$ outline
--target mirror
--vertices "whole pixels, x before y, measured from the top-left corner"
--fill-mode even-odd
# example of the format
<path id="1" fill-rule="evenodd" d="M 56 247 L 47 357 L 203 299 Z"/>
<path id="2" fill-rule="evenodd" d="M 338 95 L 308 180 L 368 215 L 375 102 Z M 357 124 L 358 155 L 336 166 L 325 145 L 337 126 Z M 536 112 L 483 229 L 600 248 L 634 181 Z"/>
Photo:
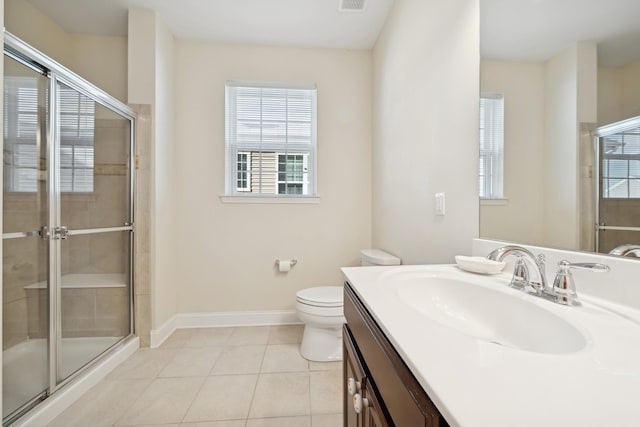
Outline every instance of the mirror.
<path id="1" fill-rule="evenodd" d="M 598 237 L 610 231 L 596 231 L 596 210 L 608 204 L 598 202 L 597 195 L 600 185 L 596 186 L 594 176 L 603 170 L 595 153 L 594 134 L 599 127 L 640 115 L 640 24 L 635 17 L 640 16 L 640 2 L 633 0 L 594 0 L 587 5 L 579 0 L 556 2 L 537 0 L 514 2 L 506 0 L 480 0 L 481 32 L 481 60 L 480 91 L 490 97 L 503 96 L 504 149 L 487 155 L 483 149 L 481 155 L 481 176 L 490 176 L 494 163 L 503 162 L 503 171 L 493 172 L 503 178 L 503 194 L 480 200 L 480 237 L 563 249 L 595 251 Z M 628 217 L 635 217 L 635 221 L 624 223 L 626 228 L 638 227 L 638 231 L 618 230 L 619 244 L 628 243 L 640 244 L 640 211 L 634 205 L 640 206 L 640 196 L 629 195 L 616 206 Z M 633 169 L 637 160 L 640 173 L 640 152 L 626 157 L 625 180 L 634 184 L 640 176 Z M 628 139 L 625 143 L 627 150 L 637 142 Z M 612 242 L 600 252 L 610 252 Z"/>

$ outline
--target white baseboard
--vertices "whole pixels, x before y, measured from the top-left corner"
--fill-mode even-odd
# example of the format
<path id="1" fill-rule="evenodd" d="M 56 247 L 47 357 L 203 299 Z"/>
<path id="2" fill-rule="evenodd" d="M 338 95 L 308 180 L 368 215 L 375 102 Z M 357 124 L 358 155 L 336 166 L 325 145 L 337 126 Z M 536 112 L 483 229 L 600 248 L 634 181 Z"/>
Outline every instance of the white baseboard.
<path id="1" fill-rule="evenodd" d="M 48 425 L 55 418 L 98 383 L 139 348 L 139 337 L 133 337 L 120 345 L 114 352 L 99 362 L 83 376 L 64 386 L 38 406 L 19 419 L 12 425 L 18 427 L 35 427 Z"/>
<path id="2" fill-rule="evenodd" d="M 302 323 L 297 316 L 296 311 L 248 311 L 226 312 L 184 313 L 180 313 L 173 316 L 156 329 L 151 330 L 150 335 L 150 348 L 158 348 L 176 329 L 187 328 L 221 327 L 250 326 L 287 325 Z"/>

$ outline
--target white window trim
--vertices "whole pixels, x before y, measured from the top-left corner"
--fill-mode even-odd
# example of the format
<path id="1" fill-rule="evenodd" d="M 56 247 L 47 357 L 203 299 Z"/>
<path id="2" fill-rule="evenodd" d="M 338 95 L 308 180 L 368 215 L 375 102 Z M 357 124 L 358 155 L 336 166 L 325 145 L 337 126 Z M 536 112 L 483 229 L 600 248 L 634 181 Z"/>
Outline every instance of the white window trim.
<path id="1" fill-rule="evenodd" d="M 302 203 L 318 203 L 319 199 L 317 192 L 317 181 L 318 177 L 317 162 L 317 92 L 312 106 L 312 115 L 313 119 L 311 133 L 312 144 L 309 150 L 303 153 L 308 155 L 309 179 L 308 185 L 310 194 L 297 195 L 293 194 L 270 194 L 252 193 L 248 191 L 238 191 L 235 178 L 237 170 L 237 163 L 231 164 L 230 158 L 237 158 L 237 152 L 265 151 L 290 154 L 295 154 L 301 151 L 294 146 L 287 146 L 286 144 L 261 146 L 261 144 L 240 144 L 232 148 L 229 147 L 228 125 L 226 116 L 225 119 L 225 149 L 226 153 L 225 160 L 225 193 L 221 197 L 222 202 L 229 202 L 233 199 L 238 199 L 240 203 L 245 203 L 244 199 L 256 199 L 256 203 L 279 203 L 272 200 L 276 198 L 283 198 L 282 203 L 290 203 L 293 198 L 300 199 Z M 228 80 L 225 88 L 233 87 L 278 88 L 288 89 L 317 90 L 317 84 L 264 81 L 250 81 Z M 228 92 L 225 103 L 225 116 L 227 112 Z"/>
<path id="2" fill-rule="evenodd" d="M 321 199 L 319 196 L 291 195 L 255 195 L 251 196 L 235 195 L 221 195 L 220 199 L 222 203 L 251 204 L 319 204 Z"/>
<path id="3" fill-rule="evenodd" d="M 508 205 L 509 199 L 505 198 L 480 198 L 480 205 L 483 206 L 504 206 Z"/>

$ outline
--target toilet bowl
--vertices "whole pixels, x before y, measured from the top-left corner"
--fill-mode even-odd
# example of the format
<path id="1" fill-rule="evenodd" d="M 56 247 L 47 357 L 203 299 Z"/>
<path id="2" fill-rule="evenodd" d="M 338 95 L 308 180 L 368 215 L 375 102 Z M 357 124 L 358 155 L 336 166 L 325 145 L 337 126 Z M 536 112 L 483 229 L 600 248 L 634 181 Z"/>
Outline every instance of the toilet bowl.
<path id="1" fill-rule="evenodd" d="M 339 286 L 324 286 L 299 290 L 296 295 L 296 307 L 297 315 L 305 325 L 300 351 L 301 355 L 305 358 L 312 361 L 337 361 L 342 360 L 342 326 L 345 322 L 343 311 L 343 289 Z"/>
<path id="2" fill-rule="evenodd" d="M 342 326 L 346 321 L 343 314 L 343 288 L 339 286 L 321 286 L 298 291 L 296 295 L 296 307 L 297 315 L 305 325 L 300 351 L 301 355 L 308 360 L 321 362 L 342 360 Z M 393 255 L 377 249 L 366 249 L 361 251 L 361 265 L 399 265 L 402 261 Z"/>

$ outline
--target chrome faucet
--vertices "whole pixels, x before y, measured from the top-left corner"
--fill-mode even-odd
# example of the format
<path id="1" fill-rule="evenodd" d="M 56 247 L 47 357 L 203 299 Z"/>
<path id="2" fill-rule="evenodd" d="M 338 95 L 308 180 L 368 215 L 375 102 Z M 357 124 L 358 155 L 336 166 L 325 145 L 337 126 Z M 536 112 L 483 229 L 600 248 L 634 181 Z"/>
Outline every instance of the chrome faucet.
<path id="1" fill-rule="evenodd" d="M 497 249 L 491 252 L 487 257 L 488 259 L 500 262 L 510 255 L 516 256 L 517 260 L 514 268 L 514 272 L 509 286 L 528 292 L 538 293 L 548 288 L 545 271 L 545 258 L 543 254 L 536 256 L 526 248 L 514 245 L 509 245 Z M 536 272 L 535 280 L 530 279 L 530 271 L 532 267 Z"/>
<path id="2" fill-rule="evenodd" d="M 575 284 L 570 269 L 580 269 L 589 270 L 593 272 L 607 272 L 611 270 L 608 265 L 597 263 L 571 263 L 567 260 L 563 260 L 558 263 L 558 270 L 551 291 L 551 293 L 547 296 L 555 302 L 565 305 L 578 305 L 578 299 Z"/>
<path id="3" fill-rule="evenodd" d="M 608 253 L 614 255 L 630 257 L 636 257 L 640 258 L 640 245 L 632 244 L 624 244 L 615 248 Z"/>
<path id="4" fill-rule="evenodd" d="M 510 286 L 523 291 L 563 305 L 579 305 L 575 284 L 570 269 L 582 269 L 597 272 L 607 272 L 611 269 L 606 265 L 598 263 L 571 263 L 565 260 L 559 262 L 557 272 L 552 287 L 547 284 L 545 273 L 545 259 L 543 254 L 536 256 L 525 248 L 513 245 L 508 245 L 493 251 L 486 257 L 491 260 L 502 261 L 509 255 L 513 255 L 517 258 Z M 529 272 L 532 265 L 537 273 L 537 280 L 531 280 Z"/>

